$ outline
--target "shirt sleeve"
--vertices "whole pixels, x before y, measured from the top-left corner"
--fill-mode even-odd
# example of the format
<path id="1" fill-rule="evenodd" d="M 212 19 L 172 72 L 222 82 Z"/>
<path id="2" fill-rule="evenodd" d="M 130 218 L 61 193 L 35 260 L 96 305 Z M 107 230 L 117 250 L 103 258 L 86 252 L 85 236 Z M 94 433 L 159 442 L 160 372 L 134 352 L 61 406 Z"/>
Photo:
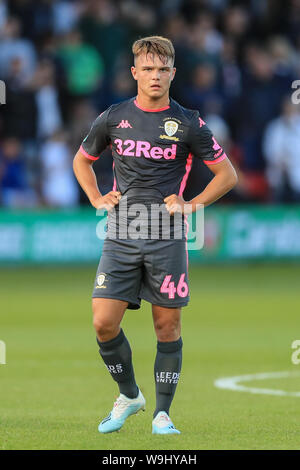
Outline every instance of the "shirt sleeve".
<path id="1" fill-rule="evenodd" d="M 89 159 L 94 160 L 98 160 L 99 156 L 110 143 L 110 138 L 108 132 L 107 120 L 110 109 L 109 107 L 108 109 L 98 116 L 93 123 L 89 132 L 83 141 L 81 145 L 79 150 Z"/>
<path id="2" fill-rule="evenodd" d="M 206 124 L 201 118 L 198 111 L 194 114 L 191 122 L 189 134 L 189 144 L 192 154 L 197 158 L 202 159 L 205 164 L 209 165 L 218 163 L 228 157 L 222 148 L 218 143 L 214 137 L 211 131 Z"/>

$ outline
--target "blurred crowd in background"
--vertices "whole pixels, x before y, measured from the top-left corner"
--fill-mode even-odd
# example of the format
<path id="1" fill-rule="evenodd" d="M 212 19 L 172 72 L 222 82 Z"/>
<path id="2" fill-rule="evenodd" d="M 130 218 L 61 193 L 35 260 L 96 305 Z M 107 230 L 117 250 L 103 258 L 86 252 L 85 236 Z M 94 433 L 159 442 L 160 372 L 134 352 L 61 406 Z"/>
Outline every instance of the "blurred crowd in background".
<path id="1" fill-rule="evenodd" d="M 185 107 L 197 109 L 229 156 L 238 171 L 239 182 L 235 189 L 222 199 L 222 203 L 275 203 L 300 202 L 300 106 L 292 102 L 292 82 L 300 78 L 300 0 L 252 0 L 244 1 L 214 0 L 0 0 L 0 79 L 6 83 L 6 104 L 0 106 L 0 206 L 9 208 L 40 207 L 70 207 L 88 203 L 73 176 L 72 160 L 92 122 L 103 110 L 112 104 L 136 96 L 136 83 L 129 74 L 132 63 L 131 45 L 137 38 L 158 33 L 171 39 L 175 45 L 177 74 L 171 88 L 171 96 Z M 195 159 L 184 196 L 186 200 L 199 193 L 212 177 L 210 170 L 200 161 Z M 111 153 L 108 149 L 94 165 L 101 192 L 111 191 L 113 182 Z"/>

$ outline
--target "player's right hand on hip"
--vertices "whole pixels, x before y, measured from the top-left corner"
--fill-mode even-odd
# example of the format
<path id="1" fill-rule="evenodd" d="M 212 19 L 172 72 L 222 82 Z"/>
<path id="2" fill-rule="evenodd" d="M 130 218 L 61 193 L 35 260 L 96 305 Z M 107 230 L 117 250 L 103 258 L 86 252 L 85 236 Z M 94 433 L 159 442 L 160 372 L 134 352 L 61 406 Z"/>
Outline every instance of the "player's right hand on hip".
<path id="1" fill-rule="evenodd" d="M 110 191 L 110 192 L 104 195 L 105 196 L 100 196 L 96 199 L 93 201 L 92 205 L 97 209 L 104 209 L 108 211 L 109 211 L 115 207 L 119 202 L 121 198 L 121 193 L 118 191 Z"/>

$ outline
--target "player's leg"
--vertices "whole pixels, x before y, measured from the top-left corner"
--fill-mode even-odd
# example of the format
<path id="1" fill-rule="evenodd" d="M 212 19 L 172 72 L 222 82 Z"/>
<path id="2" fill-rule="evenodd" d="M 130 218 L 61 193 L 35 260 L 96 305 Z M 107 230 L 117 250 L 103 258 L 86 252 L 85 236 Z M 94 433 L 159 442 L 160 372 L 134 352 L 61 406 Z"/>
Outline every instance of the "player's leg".
<path id="1" fill-rule="evenodd" d="M 145 400 L 135 381 L 132 360 L 131 348 L 120 326 L 126 308 L 137 309 L 140 305 L 139 291 L 142 272 L 141 268 L 142 256 L 137 241 L 105 239 L 101 257 L 96 276 L 93 293 L 93 309 L 94 317 L 93 321 L 97 336 L 100 354 L 109 372 L 118 385 L 120 394 L 107 418 L 102 421 L 98 427 L 99 431 L 105 433 L 119 430 L 130 415 L 145 407 Z"/>
<path id="2" fill-rule="evenodd" d="M 128 240 L 105 239 L 103 249 L 96 276 L 93 293 L 93 321 L 97 336 L 97 341 L 100 349 L 100 353 L 112 377 L 119 385 L 120 392 L 130 398 L 137 398 L 138 388 L 135 381 L 133 369 L 131 348 L 120 326 L 126 308 L 139 308 L 140 299 L 138 297 L 139 285 L 141 277 L 141 254 L 138 244 Z"/>
<path id="3" fill-rule="evenodd" d="M 112 410 L 107 417 L 100 424 L 98 430 L 103 433 L 113 432 L 119 430 L 123 425 L 127 417 L 137 412 L 145 407 L 145 400 L 136 383 L 133 369 L 131 348 L 123 330 L 119 327 L 129 302 L 114 299 L 104 298 L 93 298 L 93 322 L 97 337 L 97 342 L 99 346 L 99 352 L 105 364 L 113 379 L 117 382 L 120 391 L 120 395 L 116 401 Z"/>
<path id="4" fill-rule="evenodd" d="M 157 351 L 155 360 L 154 369 L 156 392 L 156 408 L 153 415 L 153 432 L 165 434 L 174 433 L 178 433 L 169 417 L 169 411 L 176 389 L 177 384 L 180 376 L 182 360 L 182 340 L 180 335 L 181 331 L 181 308 L 170 308 L 152 305 L 153 322 L 157 338 Z"/>
<path id="5" fill-rule="evenodd" d="M 99 352 L 106 366 L 112 377 L 118 384 L 120 392 L 130 398 L 136 398 L 138 394 L 138 388 L 135 380 L 132 359 L 132 352 L 128 341 L 123 331 L 120 327 L 121 322 L 129 302 L 114 299 L 104 298 L 93 298 L 93 323 L 97 337 L 97 341 L 99 348 Z"/>
<path id="6" fill-rule="evenodd" d="M 155 375 L 156 397 L 156 406 L 153 423 L 153 432 L 162 434 L 179 433 L 174 427 L 168 415 L 175 392 L 181 369 L 182 357 L 181 321 L 181 308 L 187 305 L 189 300 L 187 254 L 185 240 L 148 240 L 145 246 L 145 254 L 144 258 L 145 274 L 142 285 L 140 297 L 152 303 L 153 320 L 157 338 L 157 350 L 154 369 Z"/>

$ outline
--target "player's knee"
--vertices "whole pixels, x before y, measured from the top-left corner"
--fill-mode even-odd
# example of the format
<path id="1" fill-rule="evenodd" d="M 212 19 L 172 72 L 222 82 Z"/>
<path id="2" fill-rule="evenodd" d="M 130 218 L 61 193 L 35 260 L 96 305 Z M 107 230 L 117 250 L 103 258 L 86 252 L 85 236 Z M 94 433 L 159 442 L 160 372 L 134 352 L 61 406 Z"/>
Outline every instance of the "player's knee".
<path id="1" fill-rule="evenodd" d="M 118 329 L 118 325 L 116 325 L 112 322 L 110 317 L 106 315 L 106 312 L 103 312 L 100 307 L 93 304 L 93 325 L 98 337 L 102 339 L 104 341 L 108 340 L 114 337 L 115 333 Z"/>
<path id="2" fill-rule="evenodd" d="M 92 302 L 93 318 L 93 325 L 100 341 L 108 341 L 114 338 L 119 333 L 120 329 L 120 325 L 127 303 L 123 302 L 120 304 L 115 301 L 111 303 L 108 299 L 103 299 L 93 298 Z"/>
<path id="3" fill-rule="evenodd" d="M 166 319 L 162 318 L 155 321 L 154 325 L 158 341 L 173 341 L 177 340 L 180 335 L 181 326 L 180 324 L 180 320 L 175 318 L 170 319 Z"/>
<path id="4" fill-rule="evenodd" d="M 100 315 L 94 314 L 93 319 L 93 325 L 98 337 L 103 341 L 107 341 L 114 337 L 117 334 L 118 330 L 118 325 L 116 325 L 112 323 L 106 319 L 102 318 Z"/>

